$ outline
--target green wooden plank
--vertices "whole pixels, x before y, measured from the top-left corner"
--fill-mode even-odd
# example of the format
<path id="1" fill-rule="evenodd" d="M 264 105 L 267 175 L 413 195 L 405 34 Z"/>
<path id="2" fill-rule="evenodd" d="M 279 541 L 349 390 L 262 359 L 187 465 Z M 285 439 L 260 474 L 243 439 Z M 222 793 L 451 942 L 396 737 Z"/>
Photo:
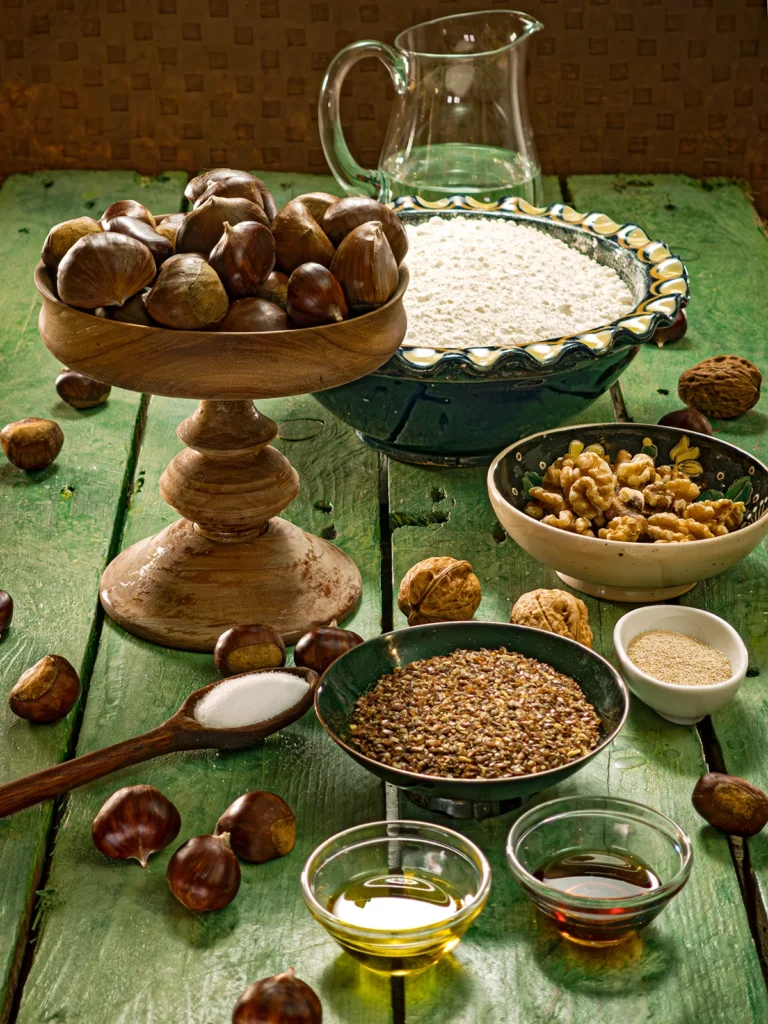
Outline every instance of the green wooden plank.
<path id="1" fill-rule="evenodd" d="M 545 791 L 541 800 L 563 793 L 611 793 L 650 804 L 670 814 L 694 837 L 695 865 L 689 884 L 638 942 L 604 955 L 575 950 L 537 922 L 532 907 L 510 878 L 503 857 L 503 841 L 513 816 L 458 827 L 484 847 L 494 866 L 494 883 L 490 904 L 451 958 L 426 975 L 406 982 L 407 1019 L 431 1023 L 511 1024 L 583 1021 L 598 1024 L 619 1018 L 639 1023 L 647 1020 L 721 1022 L 724 1004 L 731 1020 L 761 1021 L 768 1012 L 768 1000 L 725 839 L 702 826 L 690 804 L 690 793 L 697 777 L 706 769 L 696 731 L 665 722 L 636 700 L 627 724 L 613 746 L 565 785 Z M 500 533 L 485 493 L 484 474 L 478 471 L 426 471 L 390 462 L 390 494 L 395 585 L 412 563 L 430 555 L 447 554 L 471 560 L 485 590 L 478 618 L 504 620 L 519 594 L 538 586 L 563 587 L 554 573 L 534 561 Z M 618 219 L 653 225 L 622 201 L 625 192 L 595 188 L 585 195 L 581 186 L 595 184 L 589 178 L 570 183 L 577 209 L 598 209 Z M 587 599 L 598 651 L 612 658 L 611 629 L 627 606 Z M 630 372 L 639 385 L 629 390 L 631 407 L 649 374 L 648 361 L 621 377 L 625 397 Z M 612 419 L 606 398 L 584 414 L 583 422 Z M 401 814 L 412 817 L 426 816 L 401 798 Z M 663 381 L 654 364 L 651 380 Z M 396 610 L 396 625 L 404 621 Z"/>
<path id="2" fill-rule="evenodd" d="M 765 282 L 768 271 L 768 241 L 744 192 L 737 185 L 720 182 L 707 183 L 672 177 L 649 178 L 641 185 L 627 185 L 623 180 L 578 178 L 570 182 L 578 208 L 608 204 L 615 194 L 619 211 L 669 242 L 685 261 L 691 278 L 690 332 L 682 342 L 643 352 L 622 379 L 631 417 L 654 424 L 663 413 L 680 405 L 676 396 L 677 380 L 682 370 L 711 355 L 734 353 L 750 359 L 766 373 L 768 298 Z M 768 765 L 763 755 L 768 701 L 764 685 L 768 676 L 768 552 L 764 544 L 740 564 L 712 579 L 701 583 L 680 601 L 721 615 L 737 629 L 750 650 L 750 674 L 735 700 L 712 719 L 728 770 L 768 789 Z M 768 462 L 768 435 L 766 429 L 768 402 L 764 396 L 755 408 L 739 419 L 714 422 L 716 436 L 744 448 Z M 768 832 L 748 841 L 752 864 L 764 892 L 768 889 Z M 650 389 L 644 382 L 649 378 L 655 382 Z"/>
<path id="3" fill-rule="evenodd" d="M 311 715 L 254 750 L 225 756 L 204 752 L 173 756 L 124 772 L 72 794 L 57 841 L 35 959 L 20 1008 L 19 1022 L 100 1020 L 105 992 L 109 994 L 109 1024 L 218 1024 L 226 1019 L 245 985 L 290 965 L 321 994 L 328 1022 L 380 1024 L 391 1019 L 388 982 L 366 975 L 331 942 L 305 909 L 299 887 L 300 869 L 314 846 L 337 830 L 384 816 L 383 790 L 378 781 L 356 767 L 327 737 Z M 286 859 L 260 866 L 243 866 L 242 892 L 228 909 L 202 918 L 185 911 L 170 894 L 163 874 L 172 849 L 152 859 L 145 873 L 138 866 L 105 861 L 92 846 L 89 826 L 102 801 L 119 786 L 139 782 L 155 784 L 177 804 L 183 820 L 180 840 L 212 829 L 218 816 L 238 794 L 261 787 L 279 792 L 296 811 L 298 846 Z M 281 425 L 281 446 L 301 474 L 302 491 L 285 515 L 316 532 L 336 532 L 338 543 L 355 558 L 364 576 L 364 600 L 351 622 L 363 635 L 375 635 L 381 627 L 378 479 L 378 457 L 307 397 L 265 402 L 261 407 Z M 77 753 L 81 754 L 159 723 L 193 690 L 218 677 L 210 656 L 167 650 L 136 640 L 108 623 L 100 647 Z M 126 545 L 162 527 L 175 517 L 157 495 L 158 478 L 169 459 L 180 447 L 173 430 L 195 403 L 153 398 L 139 464 L 140 493 L 133 494 L 125 539 Z"/>
<path id="4" fill-rule="evenodd" d="M 104 566 L 116 513 L 120 506 L 126 463 L 133 441 L 140 396 L 114 389 L 107 405 L 80 413 L 60 401 L 53 385 L 59 366 L 40 341 L 37 329 L 39 301 L 32 273 L 50 225 L 82 214 L 98 217 L 115 197 L 135 198 L 156 209 L 178 209 L 185 175 L 176 174 L 150 180 L 128 172 L 98 173 L 64 171 L 12 176 L 3 183 L 0 198 L 0 425 L 30 415 L 56 419 L 65 433 L 65 444 L 57 462 L 47 470 L 30 476 L 14 468 L 0 454 L 0 500 L 4 515 L 0 541 L 0 586 L 11 593 L 16 603 L 14 624 L 0 644 L 3 687 L 6 694 L 21 672 L 45 653 L 62 653 L 79 669 L 90 667 L 98 578 Z M 26 931 L 31 900 L 39 878 L 51 813 L 50 803 L 0 822 L 0 1020 L 10 995 Z M 0 703 L 0 779 L 4 782 L 63 759 L 74 716 L 54 726 L 32 726 L 12 716 L 4 698 Z"/>

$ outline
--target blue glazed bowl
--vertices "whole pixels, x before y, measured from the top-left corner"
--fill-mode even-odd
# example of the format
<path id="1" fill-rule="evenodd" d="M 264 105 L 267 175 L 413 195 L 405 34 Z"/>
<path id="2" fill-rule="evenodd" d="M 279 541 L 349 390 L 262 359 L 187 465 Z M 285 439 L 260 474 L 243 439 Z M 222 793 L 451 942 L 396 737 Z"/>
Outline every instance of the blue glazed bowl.
<path id="1" fill-rule="evenodd" d="M 623 725 L 629 709 L 629 695 L 623 680 L 606 659 L 585 646 L 555 634 L 526 627 L 497 622 L 461 621 L 410 627 L 381 635 L 350 650 L 326 670 L 315 692 L 315 710 L 324 729 L 339 746 L 359 764 L 383 780 L 403 789 L 414 803 L 456 817 L 482 817 L 499 814 L 578 771 L 614 739 Z M 432 776 L 395 768 L 361 754 L 350 742 L 349 722 L 356 699 L 373 687 L 381 676 L 418 659 L 448 654 L 455 650 L 502 647 L 545 662 L 576 680 L 602 720 L 602 738 L 597 748 L 561 767 L 528 775 L 478 780 Z"/>
<path id="2" fill-rule="evenodd" d="M 478 324 L 478 347 L 460 351 L 418 348 L 418 338 L 407 335 L 403 345 L 383 367 L 353 382 L 314 395 L 322 405 L 357 430 L 364 442 L 404 462 L 456 466 L 490 463 L 500 449 L 536 431 L 553 428 L 586 409 L 611 386 L 638 353 L 640 344 L 653 340 L 657 330 L 678 323 L 684 333 L 683 309 L 690 299 L 685 265 L 662 242 L 652 241 L 638 225 L 618 225 L 600 213 L 580 214 L 562 203 L 539 209 L 514 196 L 486 205 L 460 195 L 432 204 L 410 196 L 398 199 L 393 207 L 405 223 L 422 222 L 436 215 L 510 219 L 545 232 L 614 269 L 631 290 L 637 306 L 627 317 L 578 335 L 508 348 L 487 348 L 482 346 L 482 325 Z"/>

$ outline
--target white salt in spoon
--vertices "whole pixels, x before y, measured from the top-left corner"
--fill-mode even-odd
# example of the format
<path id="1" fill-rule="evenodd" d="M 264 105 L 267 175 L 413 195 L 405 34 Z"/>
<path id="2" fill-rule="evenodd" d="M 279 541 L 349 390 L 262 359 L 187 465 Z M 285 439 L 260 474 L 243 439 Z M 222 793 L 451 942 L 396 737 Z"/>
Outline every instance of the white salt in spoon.
<path id="1" fill-rule="evenodd" d="M 123 768 L 168 753 L 192 749 L 239 749 L 251 746 L 302 717 L 312 704 L 319 675 L 310 669 L 292 667 L 277 669 L 261 669 L 223 679 L 193 692 L 174 715 L 157 728 L 136 737 L 29 775 L 0 787 L 0 818 L 4 817 Z"/>

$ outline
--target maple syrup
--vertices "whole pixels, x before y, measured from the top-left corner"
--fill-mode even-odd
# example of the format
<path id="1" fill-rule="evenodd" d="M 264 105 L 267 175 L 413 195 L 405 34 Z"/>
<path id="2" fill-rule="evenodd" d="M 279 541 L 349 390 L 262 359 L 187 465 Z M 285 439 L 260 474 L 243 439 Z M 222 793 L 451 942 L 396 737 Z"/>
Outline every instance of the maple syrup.
<path id="1" fill-rule="evenodd" d="M 589 945 L 607 945 L 624 940 L 639 925 L 637 909 L 617 907 L 614 902 L 648 894 L 661 886 L 662 882 L 649 866 L 636 857 L 614 851 L 575 849 L 546 863 L 534 872 L 535 877 L 553 890 L 581 898 L 606 901 L 605 910 L 600 907 L 576 909 L 558 903 L 553 891 L 552 920 L 562 935 L 576 942 Z M 626 927 L 622 928 L 622 917 L 626 918 Z"/>

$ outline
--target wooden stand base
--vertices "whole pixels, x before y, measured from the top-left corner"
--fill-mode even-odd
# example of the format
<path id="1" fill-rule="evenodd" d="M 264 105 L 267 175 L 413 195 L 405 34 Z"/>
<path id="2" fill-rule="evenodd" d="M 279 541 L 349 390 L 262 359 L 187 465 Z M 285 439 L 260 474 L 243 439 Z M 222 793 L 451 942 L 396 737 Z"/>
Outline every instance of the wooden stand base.
<path id="1" fill-rule="evenodd" d="M 219 543 L 201 536 L 187 519 L 179 521 L 122 552 L 108 567 L 101 580 L 101 601 L 108 615 L 127 631 L 153 642 L 180 649 L 211 651 L 221 633 L 234 624 L 267 623 L 280 631 L 286 643 L 295 643 L 305 632 L 334 618 L 341 622 L 355 608 L 361 593 L 361 576 L 354 562 L 338 548 L 277 517 L 260 537 L 232 543 Z"/>
<path id="2" fill-rule="evenodd" d="M 274 422 L 259 413 L 251 401 L 206 401 L 179 427 L 178 434 L 187 447 L 172 460 L 160 481 L 161 496 L 184 517 L 154 536 L 127 548 L 107 568 L 101 580 L 101 601 L 108 615 L 125 629 L 145 639 L 168 646 L 210 652 L 222 632 L 235 624 L 262 623 L 276 628 L 290 645 L 315 626 L 343 620 L 355 608 L 361 593 L 361 576 L 353 560 L 333 545 L 276 516 L 299 492 L 298 475 L 285 457 L 269 444 L 278 432 Z"/>

